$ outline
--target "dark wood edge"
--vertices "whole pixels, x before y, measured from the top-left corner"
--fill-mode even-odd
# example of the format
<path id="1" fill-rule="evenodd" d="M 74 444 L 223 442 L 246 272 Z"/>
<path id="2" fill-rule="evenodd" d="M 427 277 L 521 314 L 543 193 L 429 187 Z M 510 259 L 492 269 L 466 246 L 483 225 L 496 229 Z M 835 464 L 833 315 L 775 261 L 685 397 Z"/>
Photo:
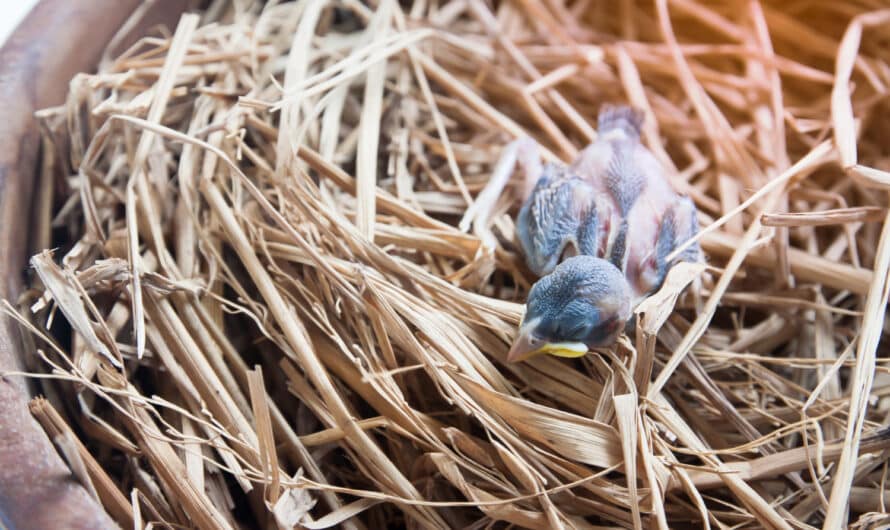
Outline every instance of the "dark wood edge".
<path id="1" fill-rule="evenodd" d="M 39 136 L 33 114 L 35 110 L 63 102 L 71 79 L 77 72 L 94 70 L 104 48 L 140 2 L 136 0 L 42 0 L 0 49 L 0 197 L 0 296 L 13 301 L 21 293 L 29 250 L 30 209 L 34 179 L 38 166 Z M 0 527 L 12 530 L 117 528 L 111 519 L 74 478 L 46 435 L 29 413 L 27 385 L 21 378 L 0 378 Z M 28 352 L 24 351 L 19 330 L 7 318 L 0 318 L 0 371 L 22 369 L 21 361 Z M 152 9 L 154 13 L 137 26 L 135 33 L 162 20 L 171 27 L 186 6 L 181 0 L 157 0 Z"/>

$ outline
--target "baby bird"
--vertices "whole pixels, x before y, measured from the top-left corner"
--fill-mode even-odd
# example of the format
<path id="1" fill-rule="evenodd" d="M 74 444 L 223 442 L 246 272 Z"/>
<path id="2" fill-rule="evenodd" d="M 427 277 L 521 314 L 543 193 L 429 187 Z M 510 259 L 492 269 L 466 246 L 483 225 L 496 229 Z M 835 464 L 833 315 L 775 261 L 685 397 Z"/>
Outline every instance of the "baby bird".
<path id="1" fill-rule="evenodd" d="M 607 346 L 614 343 L 630 317 L 633 308 L 631 288 L 621 271 L 608 261 L 591 255 L 579 255 L 568 258 L 557 266 L 552 273 L 542 277 L 533 285 L 528 298 L 526 312 L 516 340 L 508 355 L 508 361 L 517 362 L 538 354 L 546 353 L 562 357 L 580 357 L 587 353 L 589 347 Z"/>
<path id="2" fill-rule="evenodd" d="M 534 144 L 524 140 L 513 147 L 521 152 L 510 155 L 525 169 L 527 182 L 535 182 L 517 217 L 518 238 L 529 268 L 542 277 L 532 287 L 527 302 L 527 310 L 517 338 L 508 355 L 508 361 L 519 361 L 544 353 L 566 357 L 582 357 L 590 348 L 612 345 L 625 327 L 636 305 L 660 286 L 670 266 L 665 257 L 698 232 L 695 206 L 690 199 L 680 196 L 673 190 L 657 160 L 640 141 L 642 115 L 632 108 L 607 106 L 599 112 L 597 140 L 582 151 L 572 165 L 541 164 Z M 693 244 L 675 261 L 698 261 L 702 259 L 699 245 Z"/>

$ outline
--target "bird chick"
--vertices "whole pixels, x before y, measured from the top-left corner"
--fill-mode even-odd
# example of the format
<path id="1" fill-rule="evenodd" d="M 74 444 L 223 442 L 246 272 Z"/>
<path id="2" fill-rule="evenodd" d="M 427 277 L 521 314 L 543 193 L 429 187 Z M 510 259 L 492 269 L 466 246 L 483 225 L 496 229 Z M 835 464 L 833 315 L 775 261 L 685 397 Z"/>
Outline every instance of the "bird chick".
<path id="1" fill-rule="evenodd" d="M 529 268 L 541 276 L 529 293 L 526 315 L 507 360 L 518 361 L 543 353 L 566 357 L 581 357 L 590 348 L 613 344 L 638 303 L 660 286 L 671 264 L 666 259 L 671 252 L 694 235 L 698 228 L 694 203 L 673 191 L 658 161 L 640 141 L 641 113 L 628 107 L 605 107 L 599 115 L 598 139 L 582 151 L 569 167 L 559 164 L 532 164 L 525 168 L 526 178 L 538 179 L 517 216 L 517 234 Z M 681 254 L 677 261 L 698 261 L 702 257 L 697 243 Z M 514 157 L 521 163 L 535 158 L 526 152 Z M 519 146 L 526 150 L 534 147 L 527 141 Z"/>

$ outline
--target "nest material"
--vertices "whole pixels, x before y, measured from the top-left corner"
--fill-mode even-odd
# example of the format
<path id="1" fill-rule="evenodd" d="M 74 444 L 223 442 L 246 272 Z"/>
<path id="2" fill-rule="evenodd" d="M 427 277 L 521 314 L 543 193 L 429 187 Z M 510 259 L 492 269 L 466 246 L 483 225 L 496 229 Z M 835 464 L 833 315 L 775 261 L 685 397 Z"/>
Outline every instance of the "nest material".
<path id="1" fill-rule="evenodd" d="M 44 394 L 32 407 L 70 461 L 74 472 L 124 528 L 154 523 L 203 528 L 307 527 L 544 528 L 731 526 L 739 528 L 884 525 L 889 377 L 883 334 L 890 242 L 886 190 L 890 183 L 886 117 L 890 54 L 883 36 L 890 18 L 875 2 L 618 2 L 523 0 L 491 6 L 480 0 L 378 4 L 310 1 L 278 3 L 216 1 L 201 15 L 185 15 L 173 33 L 159 30 L 117 57 L 105 57 L 97 74 L 76 76 L 66 105 L 39 113 L 45 146 L 35 247 L 63 246 L 34 256 L 35 287 L 11 314 L 30 330 Z M 524 134 L 539 140 L 548 158 L 568 161 L 596 136 L 593 118 L 605 102 L 629 102 L 645 112 L 644 140 L 699 209 L 710 269 L 699 310 L 683 289 L 705 272 L 697 266 L 676 267 L 661 292 L 640 306 L 635 335 L 577 361 L 541 357 L 516 366 L 504 362 L 531 281 L 513 242 L 514 197 L 504 195 L 491 224 L 468 234 L 457 228 L 461 217 L 485 184 L 504 144 Z"/>

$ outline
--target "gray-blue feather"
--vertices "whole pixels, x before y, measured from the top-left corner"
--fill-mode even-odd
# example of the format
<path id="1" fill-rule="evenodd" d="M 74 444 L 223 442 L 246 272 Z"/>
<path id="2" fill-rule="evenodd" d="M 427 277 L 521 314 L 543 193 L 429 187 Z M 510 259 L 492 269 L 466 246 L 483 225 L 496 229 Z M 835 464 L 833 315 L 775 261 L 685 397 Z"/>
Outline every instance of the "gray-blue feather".
<path id="1" fill-rule="evenodd" d="M 675 225 L 675 215 L 674 208 L 670 207 L 664 214 L 656 241 L 656 257 L 655 261 L 656 265 L 656 284 L 660 285 L 663 281 L 671 264 L 667 262 L 666 258 L 672 251 L 675 247 L 676 234 Z"/>
<path id="2" fill-rule="evenodd" d="M 591 200 L 583 209 L 579 219 L 580 225 L 578 231 L 578 246 L 581 255 L 597 256 L 599 252 L 600 240 L 598 210 L 597 212 L 596 201 Z"/>
<path id="3" fill-rule="evenodd" d="M 622 218 L 617 234 L 613 243 L 609 257 L 609 261 L 620 270 L 624 271 L 627 258 L 627 237 L 629 229 L 627 218 Z"/>
<path id="4" fill-rule="evenodd" d="M 598 134 L 604 135 L 612 131 L 619 130 L 625 133 L 628 138 L 635 139 L 639 138 L 644 116 L 642 112 L 632 107 L 625 106 L 605 105 L 601 108 L 598 117 Z"/>
<path id="5" fill-rule="evenodd" d="M 675 229 L 674 243 L 673 248 L 676 248 L 696 235 L 698 231 L 697 209 L 692 199 L 687 196 L 682 196 L 677 203 L 677 209 L 685 214 L 680 218 L 685 218 L 686 222 Z M 702 253 L 700 245 L 697 241 L 680 254 L 677 261 L 697 262 L 702 260 Z"/>
<path id="6" fill-rule="evenodd" d="M 532 193 L 521 209 L 517 221 L 518 238 L 525 254 L 528 266 L 538 275 L 548 274 L 558 263 L 567 247 L 571 245 L 579 246 L 578 236 L 581 220 L 576 212 L 580 209 L 576 203 L 578 196 L 591 196 L 593 192 L 589 185 L 581 179 L 565 173 L 564 169 L 548 166 L 537 183 Z"/>
<path id="7" fill-rule="evenodd" d="M 615 199 L 623 218 L 627 216 L 646 187 L 646 179 L 633 159 L 634 150 L 629 145 L 615 145 L 610 163 L 606 171 L 605 178 L 607 187 Z M 613 144 L 627 144 L 628 140 L 615 140 Z"/>

